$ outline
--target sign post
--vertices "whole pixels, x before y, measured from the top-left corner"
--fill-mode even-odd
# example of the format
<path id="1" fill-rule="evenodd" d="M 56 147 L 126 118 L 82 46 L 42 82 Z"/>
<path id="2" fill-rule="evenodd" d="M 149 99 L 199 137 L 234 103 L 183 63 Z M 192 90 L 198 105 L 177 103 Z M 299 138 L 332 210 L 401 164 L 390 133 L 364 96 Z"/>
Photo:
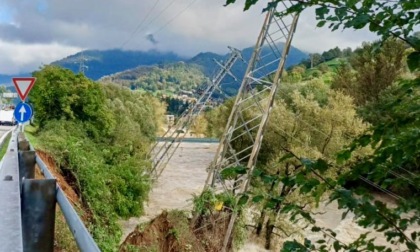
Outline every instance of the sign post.
<path id="1" fill-rule="evenodd" d="M 16 78 L 12 78 L 12 80 L 19 96 L 22 102 L 17 105 L 14 111 L 14 116 L 16 121 L 20 123 L 21 127 L 20 130 L 22 133 L 23 129 L 23 123 L 24 123 L 30 120 L 33 114 L 33 112 L 32 107 L 25 103 L 25 101 L 36 80 L 36 78 L 32 77 L 14 77 Z"/>

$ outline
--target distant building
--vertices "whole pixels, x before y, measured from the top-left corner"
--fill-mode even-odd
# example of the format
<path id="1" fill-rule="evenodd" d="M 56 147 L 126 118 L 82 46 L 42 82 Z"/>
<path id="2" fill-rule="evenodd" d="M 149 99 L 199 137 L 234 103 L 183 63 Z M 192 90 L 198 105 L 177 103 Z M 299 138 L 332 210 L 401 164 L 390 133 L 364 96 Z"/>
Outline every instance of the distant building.
<path id="1" fill-rule="evenodd" d="M 166 120 L 168 127 L 172 127 L 174 125 L 175 121 L 175 116 L 173 115 L 166 115 Z"/>
<path id="2" fill-rule="evenodd" d="M 180 96 L 184 96 L 191 97 L 193 96 L 193 92 L 192 91 L 180 90 L 179 93 Z"/>

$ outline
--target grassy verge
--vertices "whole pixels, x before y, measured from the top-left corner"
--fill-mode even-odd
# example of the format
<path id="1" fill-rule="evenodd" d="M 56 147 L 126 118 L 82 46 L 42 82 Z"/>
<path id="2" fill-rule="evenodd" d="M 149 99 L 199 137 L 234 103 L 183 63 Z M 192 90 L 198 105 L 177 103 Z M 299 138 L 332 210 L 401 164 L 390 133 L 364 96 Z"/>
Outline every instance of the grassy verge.
<path id="1" fill-rule="evenodd" d="M 25 128 L 25 136 L 26 136 L 28 140 L 34 148 L 37 146 L 37 137 L 36 139 L 35 135 L 37 131 L 37 128 L 34 126 L 30 125 L 26 125 Z"/>
<path id="2" fill-rule="evenodd" d="M 10 135 L 6 137 L 4 141 L 4 143 L 1 147 L 0 152 L 0 160 L 2 159 L 5 154 L 7 150 L 8 146 L 9 143 L 11 138 L 11 134 L 8 134 Z"/>
<path id="3" fill-rule="evenodd" d="M 57 207 L 56 210 L 55 234 L 55 247 L 54 251 L 78 251 L 78 248 L 75 240 L 71 232 L 70 231 L 63 214 L 61 210 Z"/>

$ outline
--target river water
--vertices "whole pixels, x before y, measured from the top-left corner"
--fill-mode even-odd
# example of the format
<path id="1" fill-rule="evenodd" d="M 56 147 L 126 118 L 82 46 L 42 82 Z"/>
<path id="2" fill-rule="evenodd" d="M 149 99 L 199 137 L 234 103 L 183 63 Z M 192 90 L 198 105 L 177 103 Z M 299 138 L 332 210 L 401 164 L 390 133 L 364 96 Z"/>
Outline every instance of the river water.
<path id="1" fill-rule="evenodd" d="M 149 195 L 149 200 L 145 208 L 145 213 L 142 217 L 136 218 L 131 218 L 120 223 L 123 228 L 123 241 L 128 234 L 133 231 L 138 224 L 149 221 L 158 215 L 164 210 L 178 209 L 189 210 L 192 208 L 192 194 L 198 194 L 202 191 L 207 175 L 206 169 L 213 160 L 219 143 L 200 143 L 182 142 L 164 171 L 155 185 Z M 333 202 L 329 204 L 323 204 L 315 211 L 322 214 L 316 215 L 316 221 L 318 226 L 329 228 L 337 233 L 337 239 L 345 243 L 353 242 L 360 234 L 369 231 L 358 226 L 353 220 L 354 215 L 350 212 L 345 219 L 341 219 L 343 211 L 339 210 L 336 203 Z M 265 251 L 258 241 L 248 241 L 240 251 L 247 252 L 253 251 L 256 252 Z M 313 233 L 309 230 L 303 230 L 301 234 L 292 238 L 302 239 L 305 237 L 314 241 L 322 238 L 322 234 L 317 233 Z M 379 233 L 372 232 L 369 237 L 376 237 L 378 244 L 386 244 L 385 237 Z M 394 246 L 393 251 L 402 251 L 405 249 Z M 387 197 L 378 196 L 381 200 L 390 201 Z M 415 226 L 411 230 L 420 230 L 420 226 Z"/>

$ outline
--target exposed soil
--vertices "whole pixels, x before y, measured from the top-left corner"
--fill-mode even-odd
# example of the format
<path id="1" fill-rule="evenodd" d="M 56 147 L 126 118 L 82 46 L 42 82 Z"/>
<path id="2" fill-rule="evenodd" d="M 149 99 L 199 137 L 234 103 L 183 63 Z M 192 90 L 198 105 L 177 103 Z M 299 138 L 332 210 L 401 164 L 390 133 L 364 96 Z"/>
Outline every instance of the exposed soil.
<path id="1" fill-rule="evenodd" d="M 57 168 L 57 167 L 53 158 L 47 154 L 41 151 L 37 150 L 36 152 L 37 154 L 43 161 L 47 166 L 49 170 L 52 174 L 57 180 L 57 182 L 69 200 L 73 205 L 80 205 L 80 202 L 78 194 L 77 194 L 75 189 L 67 182 L 66 177 L 65 177 L 61 174 Z M 36 176 L 43 177 L 43 176 L 40 171 L 39 167 L 37 167 L 36 172 Z"/>
<path id="2" fill-rule="evenodd" d="M 172 212 L 163 211 L 159 216 L 154 219 L 147 225 L 143 227 L 139 225 L 126 239 L 120 247 L 120 252 L 141 251 L 153 251 L 166 252 L 189 251 L 199 252 L 203 251 L 210 252 L 218 252 L 222 250 L 223 240 L 228 223 L 228 212 L 219 212 L 205 217 L 201 217 L 197 219 L 187 217 L 185 213 L 180 211 L 170 211 Z"/>

